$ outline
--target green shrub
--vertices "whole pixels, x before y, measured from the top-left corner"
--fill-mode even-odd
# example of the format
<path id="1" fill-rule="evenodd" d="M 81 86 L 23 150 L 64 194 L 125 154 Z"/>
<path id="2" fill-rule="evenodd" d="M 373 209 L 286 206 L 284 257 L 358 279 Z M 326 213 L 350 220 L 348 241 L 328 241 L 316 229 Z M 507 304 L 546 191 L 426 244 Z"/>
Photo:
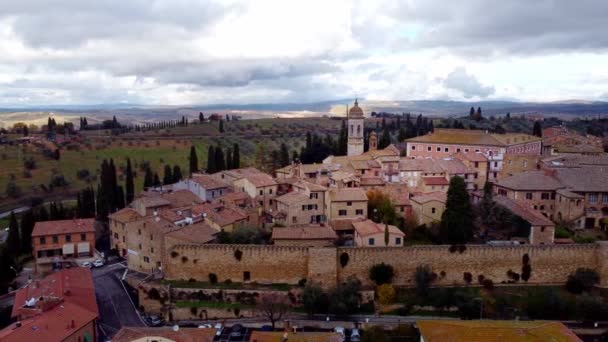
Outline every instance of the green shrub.
<path id="1" fill-rule="evenodd" d="M 373 281 L 378 285 L 387 284 L 391 283 L 394 276 L 394 270 L 392 266 L 384 263 L 380 263 L 375 265 L 371 267 L 369 274 L 369 278 Z"/>

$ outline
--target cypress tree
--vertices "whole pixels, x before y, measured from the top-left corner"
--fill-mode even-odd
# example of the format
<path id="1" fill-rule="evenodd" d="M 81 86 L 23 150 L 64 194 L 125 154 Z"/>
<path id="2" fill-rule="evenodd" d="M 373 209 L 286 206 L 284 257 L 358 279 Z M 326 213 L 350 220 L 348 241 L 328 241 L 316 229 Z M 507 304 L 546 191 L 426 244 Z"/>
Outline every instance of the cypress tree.
<path id="1" fill-rule="evenodd" d="M 160 179 L 157 173 L 154 173 L 153 180 L 153 186 L 155 186 L 156 187 L 161 185 Z"/>
<path id="2" fill-rule="evenodd" d="M 173 169 L 173 183 L 179 182 L 183 177 L 182 174 L 181 169 L 179 165 L 175 165 Z"/>
<path id="3" fill-rule="evenodd" d="M 20 227 L 21 229 L 21 250 L 24 254 L 31 253 L 32 249 L 32 241 L 31 236 L 36 220 L 34 216 L 33 210 L 31 209 L 22 214 Z"/>
<path id="4" fill-rule="evenodd" d="M 280 147 L 280 153 L 279 157 L 280 163 L 280 167 L 284 167 L 290 164 L 289 150 L 288 149 L 286 144 L 284 143 L 282 143 Z"/>
<path id="5" fill-rule="evenodd" d="M 165 185 L 172 184 L 174 181 L 174 179 L 170 165 L 166 164 L 164 168 L 163 184 Z"/>
<path id="6" fill-rule="evenodd" d="M 542 137 L 542 129 L 541 125 L 539 121 L 535 121 L 533 128 L 533 135 L 538 137 Z"/>
<path id="7" fill-rule="evenodd" d="M 215 167 L 217 171 L 221 171 L 225 170 L 225 163 L 224 154 L 222 148 L 218 145 L 215 149 Z"/>
<path id="8" fill-rule="evenodd" d="M 210 174 L 217 172 L 216 166 L 215 163 L 215 149 L 211 144 L 208 148 L 207 163 L 207 173 Z"/>
<path id="9" fill-rule="evenodd" d="M 38 212 L 37 219 L 38 217 L 38 221 L 42 222 L 44 221 L 48 221 L 49 219 L 48 213 L 45 207 L 43 206 L 41 206 Z"/>
<path id="10" fill-rule="evenodd" d="M 117 195 L 118 201 L 116 204 L 116 209 L 119 210 L 124 208 L 125 206 L 125 200 L 124 191 L 122 186 L 118 186 L 117 189 Z"/>
<path id="11" fill-rule="evenodd" d="M 22 245 L 20 236 L 19 227 L 15 214 L 11 211 L 10 215 L 8 236 L 6 241 L 6 245 L 8 252 L 12 257 L 16 257 L 20 254 Z"/>
<path id="12" fill-rule="evenodd" d="M 233 161 L 232 152 L 231 148 L 227 148 L 226 156 L 225 161 L 226 159 L 226 170 L 230 170 L 233 169 L 232 164 Z"/>
<path id="13" fill-rule="evenodd" d="M 198 163 L 198 159 L 194 145 L 192 145 L 190 151 L 189 162 L 190 170 L 189 168 L 190 175 L 193 175 L 191 174 L 199 171 Z"/>
<path id="14" fill-rule="evenodd" d="M 455 244 L 465 244 L 473 237 L 473 219 L 472 208 L 464 179 L 458 176 L 456 176 L 451 179 L 448 190 L 445 210 L 443 213 L 440 228 L 440 237 L 444 243 Z"/>
<path id="15" fill-rule="evenodd" d="M 219 131 L 220 133 L 224 133 L 224 122 L 225 121 L 221 120 L 219 122 Z"/>
<path id="16" fill-rule="evenodd" d="M 125 183 L 126 199 L 126 203 L 130 203 L 133 201 L 134 195 L 134 184 L 132 167 L 131 165 L 130 158 L 127 158 L 127 163 L 125 175 L 126 176 Z"/>
<path id="17" fill-rule="evenodd" d="M 145 172 L 144 181 L 144 188 L 152 187 L 154 184 L 154 179 L 152 171 L 150 167 L 147 167 Z"/>
<path id="18" fill-rule="evenodd" d="M 235 143 L 234 142 L 233 149 L 233 157 L 232 168 L 237 169 L 241 167 L 240 164 L 240 157 L 239 144 Z"/>
<path id="19" fill-rule="evenodd" d="M 471 107 L 470 110 L 469 117 L 470 119 L 474 119 L 475 117 L 475 111 L 474 107 Z"/>

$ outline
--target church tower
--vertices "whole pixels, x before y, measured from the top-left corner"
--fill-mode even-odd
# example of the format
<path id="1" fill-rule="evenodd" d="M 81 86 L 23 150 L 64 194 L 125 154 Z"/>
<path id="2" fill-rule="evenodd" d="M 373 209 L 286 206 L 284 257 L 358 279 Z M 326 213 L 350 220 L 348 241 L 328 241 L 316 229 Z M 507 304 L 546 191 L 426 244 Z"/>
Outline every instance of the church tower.
<path id="1" fill-rule="evenodd" d="M 359 101 L 355 100 L 354 105 L 348 112 L 348 137 L 347 156 L 353 156 L 363 154 L 364 150 L 364 114 L 362 109 L 358 106 L 358 102 Z"/>

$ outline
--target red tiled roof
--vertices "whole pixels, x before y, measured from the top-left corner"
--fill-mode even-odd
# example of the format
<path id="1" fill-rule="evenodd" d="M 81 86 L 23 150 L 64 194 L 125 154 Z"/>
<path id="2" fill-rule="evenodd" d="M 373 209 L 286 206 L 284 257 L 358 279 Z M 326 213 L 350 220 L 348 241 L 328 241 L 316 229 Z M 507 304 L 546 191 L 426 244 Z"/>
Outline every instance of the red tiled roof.
<path id="1" fill-rule="evenodd" d="M 110 218 L 116 221 L 124 223 L 135 221 L 142 217 L 137 213 L 137 211 L 131 208 L 124 208 L 122 209 L 109 215 L 109 219 Z"/>
<path id="2" fill-rule="evenodd" d="M 258 173 L 260 174 L 251 174 L 244 177 L 245 178 L 255 186 L 258 187 L 264 187 L 268 186 L 277 185 L 275 181 L 270 175 L 262 173 Z"/>
<path id="3" fill-rule="evenodd" d="M 196 182 L 206 190 L 225 188 L 229 187 L 229 185 L 216 179 L 209 175 L 205 174 L 193 174 L 191 178 L 192 178 L 192 181 Z"/>
<path id="4" fill-rule="evenodd" d="M 95 219 L 71 219 L 69 220 L 64 220 L 48 221 L 36 222 L 35 226 L 32 233 L 32 237 L 38 236 L 55 235 L 77 233 L 95 232 L 94 225 Z"/>
<path id="5" fill-rule="evenodd" d="M 533 226 L 554 226 L 554 223 L 543 215 L 536 212 L 522 204 L 515 201 L 504 196 L 495 196 L 494 200 L 499 204 L 504 207 L 508 209 L 516 215 L 520 217 L 528 222 Z"/>
<path id="6" fill-rule="evenodd" d="M 161 337 L 165 339 L 177 342 L 212 342 L 214 339 L 216 331 L 215 329 L 184 328 L 179 328 L 179 330 L 175 331 L 171 328 L 165 327 L 156 328 L 128 327 L 122 327 L 112 340 L 114 342 L 130 342 L 136 340 L 143 339 L 147 337 Z M 152 338 L 146 340 L 156 340 Z"/>
<path id="7" fill-rule="evenodd" d="M 208 243 L 215 240 L 215 235 L 219 232 L 207 224 L 203 222 L 199 222 L 194 224 L 185 226 L 175 230 L 167 234 L 167 236 L 172 237 L 178 239 L 187 241 L 191 243 L 202 244 Z"/>
<path id="8" fill-rule="evenodd" d="M 411 199 L 411 200 L 416 202 L 419 203 L 425 203 L 431 201 L 438 201 L 444 203 L 446 202 L 447 196 L 445 192 L 433 192 L 429 193 L 418 193 L 414 195 Z"/>
<path id="9" fill-rule="evenodd" d="M 362 221 L 354 222 L 352 224 L 355 230 L 359 235 L 364 236 L 376 234 L 385 232 L 385 225 L 383 224 L 376 223 L 370 220 L 366 220 Z M 391 225 L 388 225 L 389 233 L 401 236 L 405 236 L 405 234 L 395 226 Z"/>
<path id="10" fill-rule="evenodd" d="M 452 155 L 454 156 L 454 157 L 462 160 L 466 160 L 476 162 L 486 162 L 489 160 L 481 153 L 470 152 L 468 153 L 462 152 L 458 152 Z"/>

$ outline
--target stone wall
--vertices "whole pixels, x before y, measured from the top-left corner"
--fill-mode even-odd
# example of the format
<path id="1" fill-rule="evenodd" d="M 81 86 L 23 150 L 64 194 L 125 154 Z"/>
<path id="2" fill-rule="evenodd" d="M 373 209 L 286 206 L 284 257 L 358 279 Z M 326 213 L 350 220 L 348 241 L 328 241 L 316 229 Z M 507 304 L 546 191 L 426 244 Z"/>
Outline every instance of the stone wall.
<path id="1" fill-rule="evenodd" d="M 193 279 L 207 281 L 209 273 L 216 273 L 220 282 L 230 278 L 233 282 L 243 282 L 244 272 L 249 272 L 250 281 L 261 283 L 284 283 L 295 284 L 303 278 L 319 282 L 327 286 L 332 286 L 350 276 L 355 276 L 367 285 L 371 284 L 368 278 L 369 270 L 373 265 L 383 262 L 392 265 L 395 270 L 394 284 L 400 286 L 413 286 L 415 269 L 421 265 L 429 265 L 437 276 L 436 285 L 465 285 L 464 272 L 470 272 L 475 284 L 480 274 L 498 284 L 509 281 L 508 271 L 521 274 L 524 255 L 528 255 L 532 269 L 528 283 L 564 283 L 568 275 L 580 267 L 594 268 L 600 273 L 602 285 L 608 285 L 608 243 L 588 244 L 495 247 L 483 245 L 470 245 L 462 252 L 450 252 L 449 246 L 387 247 L 377 248 L 328 248 L 273 246 L 224 245 L 178 246 L 173 249 L 178 255 L 174 257 L 168 257 L 166 264 L 166 278 L 171 279 Z M 348 263 L 343 268 L 340 261 L 342 253 L 348 254 Z M 234 255 L 237 250 L 242 253 L 240 262 Z M 181 257 L 187 257 L 185 263 Z"/>

